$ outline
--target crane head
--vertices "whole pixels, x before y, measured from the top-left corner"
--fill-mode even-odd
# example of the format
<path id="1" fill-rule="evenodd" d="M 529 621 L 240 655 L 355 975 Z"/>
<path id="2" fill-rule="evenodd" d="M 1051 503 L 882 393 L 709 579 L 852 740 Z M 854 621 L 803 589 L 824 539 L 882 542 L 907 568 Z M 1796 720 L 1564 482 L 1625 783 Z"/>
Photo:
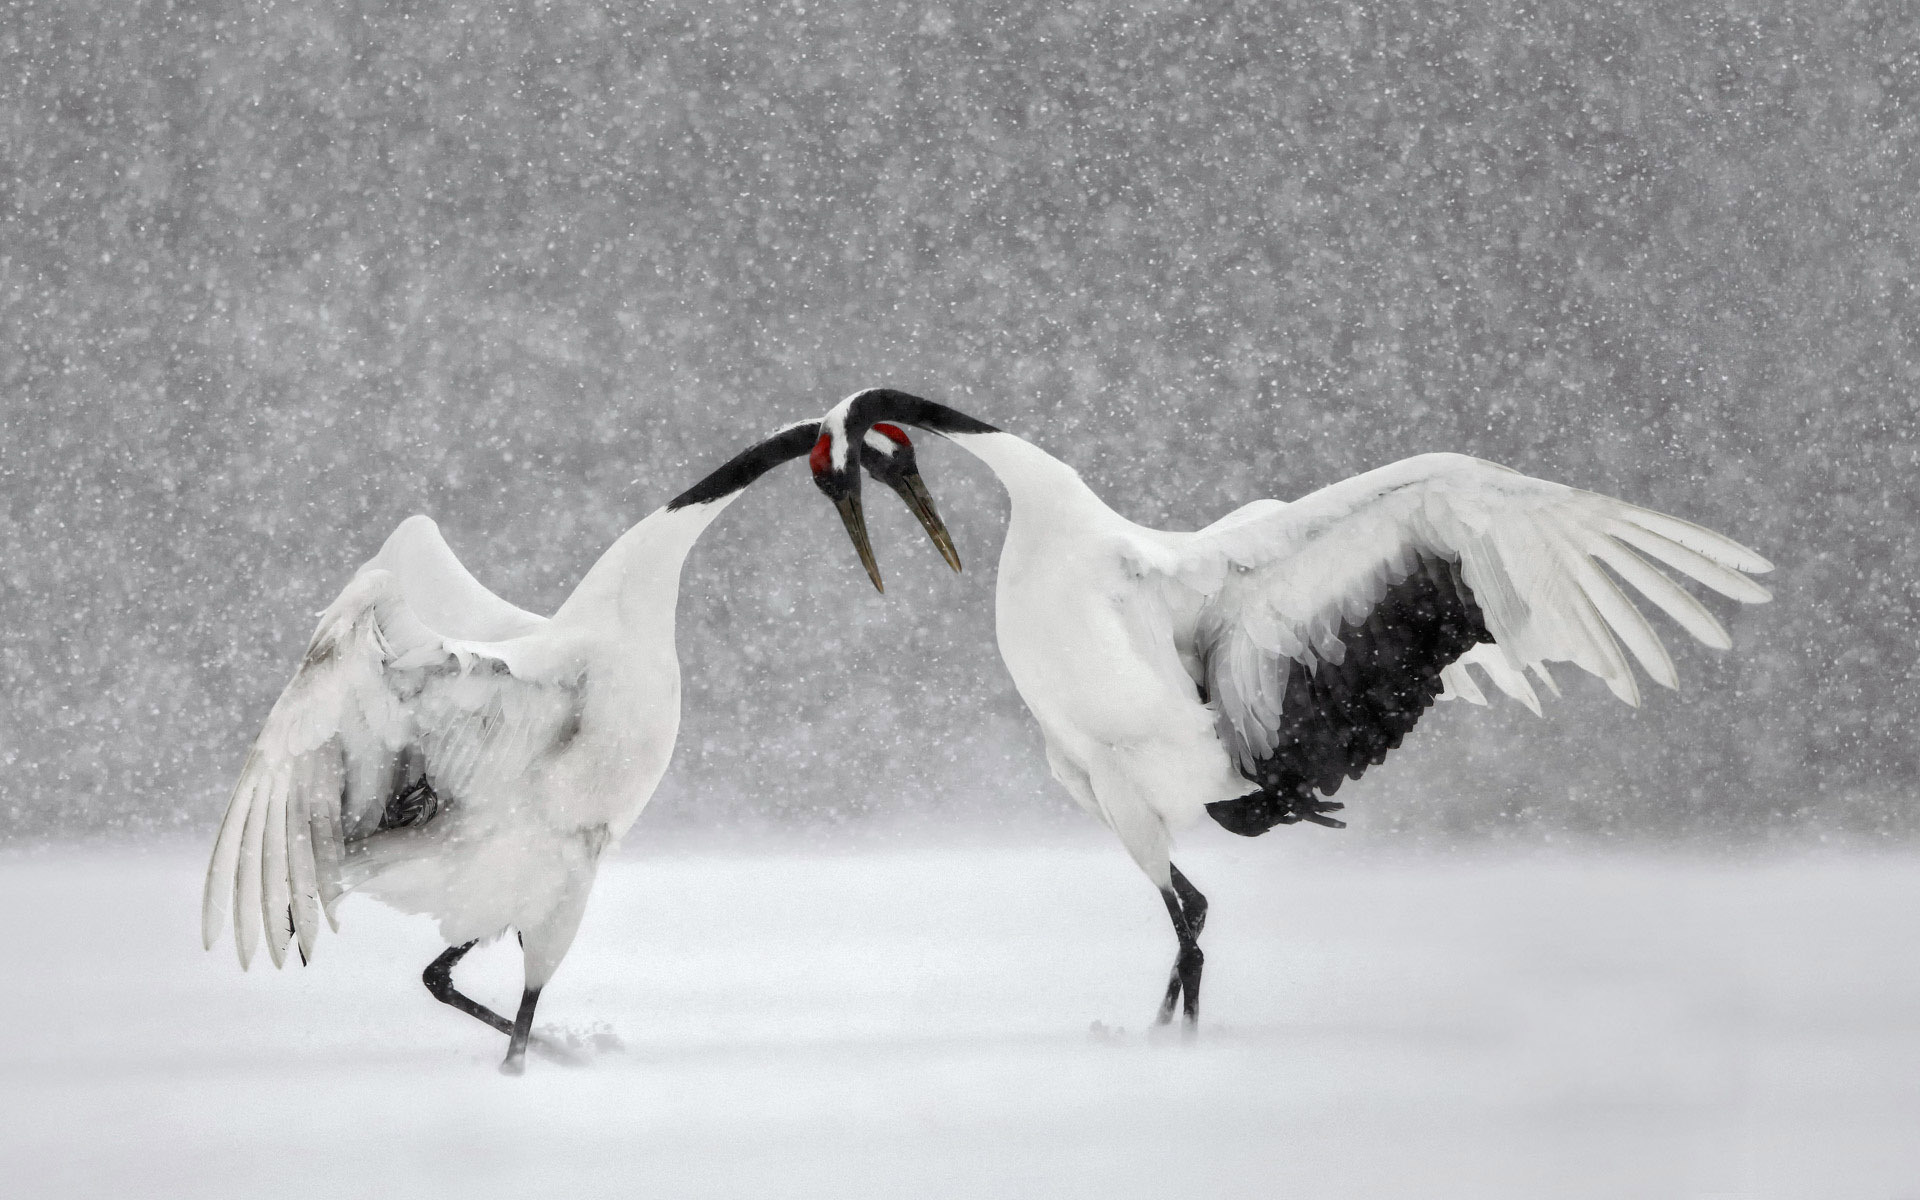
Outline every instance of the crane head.
<path id="1" fill-rule="evenodd" d="M 863 436 L 860 461 L 869 476 L 894 490 L 914 515 L 950 567 L 957 573 L 962 569 L 957 551 L 919 472 L 911 439 L 899 426 L 888 423 L 877 423 Z"/>
<path id="2" fill-rule="evenodd" d="M 810 462 L 816 485 L 834 503 L 861 558 L 877 588 L 882 587 L 860 505 L 860 482 L 853 451 L 858 447 L 860 464 L 896 491 L 916 515 L 950 566 L 960 571 L 960 561 L 914 463 L 912 445 L 901 425 L 912 425 L 946 436 L 997 433 L 998 429 L 945 405 L 890 388 L 869 388 L 846 397 L 820 420 Z"/>
<path id="3" fill-rule="evenodd" d="M 949 565 L 960 571 L 960 562 L 947 529 L 918 470 L 911 439 L 896 425 L 882 423 L 862 431 L 857 455 L 848 453 L 844 424 L 822 422 L 820 434 L 808 458 L 816 486 L 833 502 L 876 590 L 885 591 L 865 523 L 860 494 L 860 469 L 894 490 L 914 514 Z"/>

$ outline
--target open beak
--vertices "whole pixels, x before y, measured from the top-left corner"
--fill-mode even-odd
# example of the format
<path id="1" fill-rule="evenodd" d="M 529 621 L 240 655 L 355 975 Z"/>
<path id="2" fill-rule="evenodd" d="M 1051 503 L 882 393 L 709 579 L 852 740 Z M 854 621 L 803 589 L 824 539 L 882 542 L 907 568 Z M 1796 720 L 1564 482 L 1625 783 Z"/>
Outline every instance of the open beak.
<path id="1" fill-rule="evenodd" d="M 884 593 L 884 588 L 865 523 L 860 497 L 855 493 L 834 501 L 863 565 L 877 590 Z"/>
<path id="2" fill-rule="evenodd" d="M 916 472 L 906 475 L 894 485 L 895 490 L 919 521 L 949 566 L 956 572 L 962 571 L 961 562 L 950 536 L 920 475 Z"/>

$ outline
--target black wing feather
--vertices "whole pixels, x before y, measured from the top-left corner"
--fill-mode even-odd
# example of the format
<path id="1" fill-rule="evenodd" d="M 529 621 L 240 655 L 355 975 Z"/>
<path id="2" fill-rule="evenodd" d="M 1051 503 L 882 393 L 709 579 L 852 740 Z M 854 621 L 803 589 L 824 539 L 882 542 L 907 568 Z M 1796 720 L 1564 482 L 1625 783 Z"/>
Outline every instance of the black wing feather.
<path id="1" fill-rule="evenodd" d="M 1279 824 L 1289 824 L 1325 810 L 1322 798 L 1335 794 L 1346 779 L 1356 779 L 1399 745 L 1443 689 L 1440 672 L 1478 643 L 1492 641 L 1481 610 L 1454 561 L 1423 555 L 1413 573 L 1389 589 L 1361 622 L 1343 621 L 1340 637 L 1346 652 L 1341 662 L 1320 661 L 1315 668 L 1289 660 L 1276 747 L 1248 775 L 1260 790 L 1239 799 L 1208 805 L 1209 814 L 1223 827 L 1242 836 L 1256 836 Z"/>

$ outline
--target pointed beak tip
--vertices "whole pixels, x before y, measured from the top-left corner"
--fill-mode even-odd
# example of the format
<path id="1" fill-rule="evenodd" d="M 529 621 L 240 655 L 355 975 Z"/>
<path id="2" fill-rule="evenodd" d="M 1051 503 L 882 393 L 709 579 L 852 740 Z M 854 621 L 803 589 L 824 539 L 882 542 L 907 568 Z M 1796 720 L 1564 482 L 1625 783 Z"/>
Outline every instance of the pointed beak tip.
<path id="1" fill-rule="evenodd" d="M 866 528 L 861 504 L 856 494 L 835 502 L 862 564 L 877 590 L 884 595 L 884 587 Z"/>
<path id="2" fill-rule="evenodd" d="M 921 477 L 916 473 L 908 476 L 897 489 L 900 495 L 935 545 L 944 560 L 956 572 L 961 571 L 961 562 L 947 530 Z"/>

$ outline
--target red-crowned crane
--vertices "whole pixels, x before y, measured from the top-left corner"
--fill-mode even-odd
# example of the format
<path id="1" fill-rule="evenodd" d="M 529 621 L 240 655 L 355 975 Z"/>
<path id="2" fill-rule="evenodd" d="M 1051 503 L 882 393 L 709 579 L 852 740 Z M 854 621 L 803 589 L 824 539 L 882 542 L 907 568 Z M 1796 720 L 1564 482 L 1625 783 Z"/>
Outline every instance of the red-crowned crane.
<path id="1" fill-rule="evenodd" d="M 1204 814 L 1245 837 L 1302 820 L 1337 827 L 1327 796 L 1385 758 L 1443 690 L 1484 702 L 1466 663 L 1539 712 L 1527 669 L 1552 689 L 1546 663 L 1567 660 L 1601 678 L 1619 699 L 1637 706 L 1641 693 L 1627 653 L 1659 684 L 1677 687 L 1676 669 L 1652 627 L 1602 565 L 1703 642 L 1726 649 L 1731 639 L 1710 611 L 1649 560 L 1746 604 L 1770 599 L 1747 575 L 1772 569 L 1763 557 L 1719 534 L 1672 517 L 1457 454 L 1422 454 L 1343 481 L 1291 503 L 1258 499 L 1195 533 L 1147 529 L 1114 513 L 1070 467 L 1026 440 L 937 403 L 886 388 L 853 394 L 827 415 L 812 461 L 816 484 L 845 511 L 860 486 L 847 454 L 879 420 L 938 432 L 988 465 L 1008 491 L 1012 508 L 997 579 L 997 641 L 1010 676 L 1043 731 L 1051 772 L 1079 805 L 1108 824 L 1162 895 L 1180 945 L 1157 1018 L 1165 1025 L 1182 999 L 1187 1029 L 1197 1022 L 1206 900 L 1170 860 L 1172 833 Z"/>
<path id="2" fill-rule="evenodd" d="M 436 919 L 449 947 L 422 976 L 432 995 L 510 1037 L 503 1072 L 522 1072 L 537 999 L 572 942 L 602 855 L 635 823 L 668 766 L 681 714 L 675 619 L 682 564 L 701 533 L 759 476 L 817 445 L 817 423 L 805 421 L 759 442 L 632 527 L 605 552 L 551 619 L 518 608 L 489 592 L 463 567 L 427 516 L 408 518 L 326 609 L 296 674 L 275 704 L 243 767 L 213 850 L 203 898 L 203 939 L 210 949 L 232 909 L 236 948 L 246 967 L 262 938 L 276 967 L 291 943 L 309 960 L 323 913 L 331 924 L 341 895 L 353 889 Z M 513 1022 L 465 996 L 452 985 L 452 968 L 476 943 L 515 929 L 524 951 L 524 992 Z M 899 492 L 957 570 L 959 563 L 899 429 L 865 432 L 861 460 L 873 475 Z M 844 509 L 850 531 L 865 539 L 858 507 Z M 862 553 L 877 587 L 870 551 Z"/>

